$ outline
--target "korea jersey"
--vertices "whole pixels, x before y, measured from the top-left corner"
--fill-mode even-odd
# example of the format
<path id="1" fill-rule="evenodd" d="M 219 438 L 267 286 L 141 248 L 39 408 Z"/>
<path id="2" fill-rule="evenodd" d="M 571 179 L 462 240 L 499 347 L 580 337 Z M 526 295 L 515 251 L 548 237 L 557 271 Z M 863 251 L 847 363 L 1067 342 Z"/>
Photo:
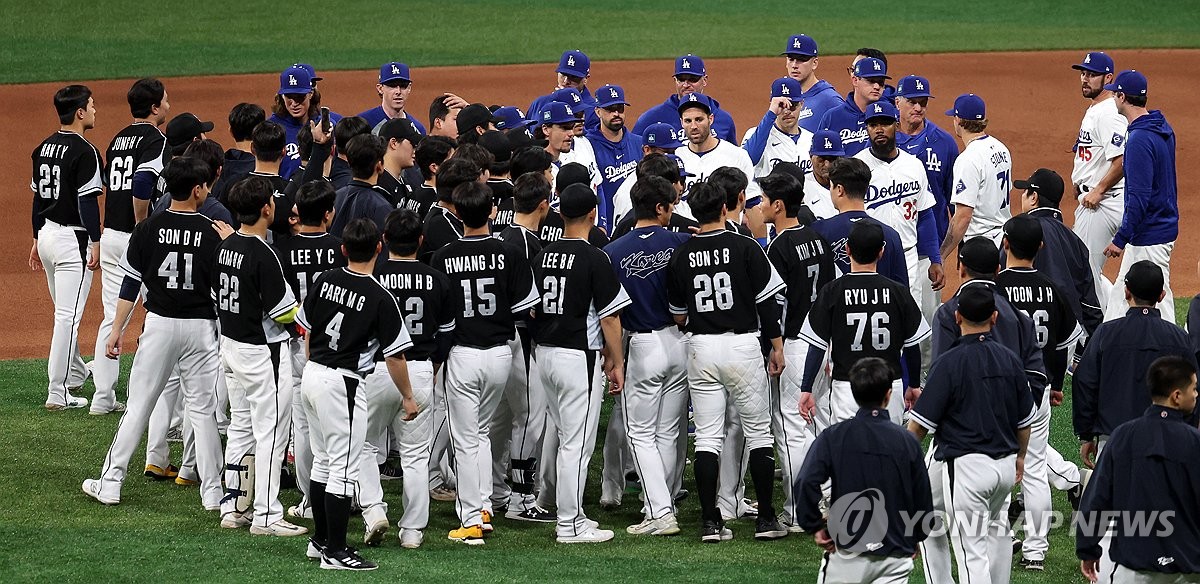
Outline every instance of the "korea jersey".
<path id="1" fill-rule="evenodd" d="M 285 277 L 298 301 L 302 303 L 307 296 L 318 276 L 325 271 L 346 266 L 346 258 L 342 253 L 340 239 L 328 233 L 299 233 L 292 237 L 286 238 L 276 243 Z"/>
<path id="2" fill-rule="evenodd" d="M 782 297 L 784 304 L 783 337 L 793 339 L 797 338 L 813 303 L 823 287 L 837 277 L 832 251 L 828 243 L 811 227 L 796 226 L 782 231 L 767 246 L 767 255 L 787 287 Z"/>
<path id="3" fill-rule="evenodd" d="M 746 333 L 760 330 L 757 305 L 783 290 L 785 284 L 759 244 L 754 239 L 723 229 L 698 234 L 679 246 L 674 253 L 668 268 L 668 300 L 672 314 L 688 316 L 687 328 L 690 332 L 698 334 Z"/>
<path id="4" fill-rule="evenodd" d="M 749 176 L 751 180 L 768 175 L 778 162 L 790 162 L 799 166 L 805 172 L 805 183 L 811 179 L 812 163 L 809 153 L 813 137 L 812 133 L 798 125 L 796 134 L 789 134 L 778 128 L 775 124 L 777 117 L 774 112 L 767 112 L 759 126 L 748 130 L 742 140 L 741 147 L 747 151 L 754 166 L 754 174 Z"/>
<path id="5" fill-rule="evenodd" d="M 124 276 L 139 281 L 145 288 L 145 306 L 148 311 L 163 317 L 181 319 L 215 319 L 214 305 L 211 295 L 211 277 L 221 240 L 211 220 L 195 212 L 182 212 L 169 209 L 147 219 L 136 226 L 131 236 L 126 253 L 120 263 Z"/>
<path id="6" fill-rule="evenodd" d="M 847 247 L 849 233 L 855 223 L 862 220 L 873 221 L 881 225 L 884 231 L 885 245 L 883 255 L 877 265 L 877 272 L 907 286 L 909 282 L 908 265 L 898 232 L 891 227 L 871 217 L 865 211 L 851 210 L 814 223 L 813 228 L 830 244 L 833 251 L 835 264 L 838 268 L 840 274 L 850 273 L 851 267 Z"/>
<path id="7" fill-rule="evenodd" d="M 585 350 L 600 350 L 604 342 L 599 320 L 613 315 L 632 302 L 613 272 L 609 258 L 604 252 L 582 239 L 563 238 L 543 249 L 533 260 L 534 279 L 541 293 L 541 301 L 535 309 L 534 338 L 538 345 Z"/>
<path id="8" fill-rule="evenodd" d="M 423 240 L 421 245 L 419 257 L 423 262 L 429 263 L 432 259 L 434 253 L 450 243 L 461 239 L 463 235 L 463 225 L 461 221 L 453 212 L 446 208 L 436 204 L 430 208 L 428 215 L 425 218 L 422 229 Z"/>
<path id="9" fill-rule="evenodd" d="M 78 133 L 60 130 L 43 141 L 32 153 L 32 178 L 30 187 L 34 194 L 33 213 L 34 238 L 46 220 L 65 226 L 82 226 L 78 199 L 89 196 L 95 197 L 100 194 L 104 184 L 102 179 L 100 154 L 93 145 Z"/>
<path id="10" fill-rule="evenodd" d="M 236 232 L 221 243 L 212 280 L 212 295 L 216 302 L 221 334 L 230 339 L 247 344 L 264 345 L 286 340 L 290 335 L 284 325 L 273 320 L 288 313 L 298 306 L 291 287 L 287 283 L 281 264 L 273 248 L 257 236 Z"/>
<path id="11" fill-rule="evenodd" d="M 871 180 L 864 201 L 868 214 L 895 229 L 899 233 L 904 250 L 913 250 L 917 244 L 917 222 L 919 213 L 934 207 L 936 202 L 929 188 L 927 176 L 924 167 L 916 157 L 902 150 L 897 150 L 897 157 L 889 161 L 879 160 L 868 147 L 853 157 L 865 162 L 871 172 Z"/>
<path id="12" fill-rule="evenodd" d="M 345 268 L 326 271 L 317 278 L 296 319 L 297 323 L 308 332 L 309 360 L 327 367 L 344 370 L 364 376 L 374 368 L 376 352 L 381 353 L 384 358 L 396 356 L 412 347 L 412 342 L 402 320 L 395 298 L 369 274 L 361 274 Z"/>
<path id="13" fill-rule="evenodd" d="M 816 178 L 810 174 L 805 177 L 804 186 L 804 203 L 812 212 L 817 219 L 827 219 L 834 216 L 838 213 L 832 202 L 831 196 L 829 188 L 821 185 Z"/>
<path id="14" fill-rule="evenodd" d="M 1003 225 L 1011 216 L 1009 201 L 1012 167 L 1011 156 L 1007 147 L 994 137 L 984 135 L 968 143 L 955 162 L 953 173 L 955 181 L 954 193 L 951 198 L 951 204 L 961 204 L 974 208 L 973 214 L 963 240 L 979 236 L 987 237 L 999 244 Z"/>
<path id="15" fill-rule="evenodd" d="M 477 348 L 491 348 L 505 343 L 515 337 L 515 314 L 532 309 L 539 299 L 528 263 L 520 256 L 520 252 L 492 236 L 471 236 L 451 243 L 434 253 L 430 266 L 448 276 L 453 292 L 451 296 L 456 305 L 456 344 Z"/>
<path id="16" fill-rule="evenodd" d="M 755 169 L 747 152 L 734 144 L 723 140 L 718 140 L 717 146 L 707 152 L 695 153 L 687 146 L 676 149 L 675 153 L 682 161 L 687 171 L 695 176 L 687 177 L 685 186 L 688 190 L 695 182 L 703 180 L 721 167 L 730 166 L 742 171 L 749 180 L 746 190 L 747 208 L 753 207 L 762 196 L 761 187 L 754 181 Z M 694 220 L 685 200 L 676 207 L 676 212 Z"/>
<path id="17" fill-rule="evenodd" d="M 437 350 L 436 335 L 451 333 L 455 327 L 455 305 L 450 300 L 454 291 L 447 276 L 414 259 L 401 259 L 391 258 L 376 264 L 375 276 L 382 286 L 393 294 L 402 312 L 405 327 L 414 345 L 406 353 L 406 358 L 411 361 L 430 360 Z"/>
<path id="18" fill-rule="evenodd" d="M 995 279 L 996 286 L 1004 291 L 1013 307 L 1023 312 L 1033 320 L 1037 347 L 1043 349 L 1043 354 L 1066 349 L 1077 342 L 1083 336 L 1083 329 L 1078 323 L 1066 296 L 1060 293 L 1057 287 L 1049 278 L 1032 268 L 1009 268 L 1000 272 Z"/>
<path id="19" fill-rule="evenodd" d="M 1124 154 L 1125 140 L 1127 132 L 1128 120 L 1117 112 L 1115 99 L 1106 99 L 1090 106 L 1085 113 L 1074 149 L 1073 166 L 1071 176 L 1072 183 L 1084 190 L 1090 190 L 1108 173 L 1114 159 Z M 1124 178 L 1122 177 L 1107 193 L 1111 196 L 1121 195 L 1124 191 Z"/>
<path id="20" fill-rule="evenodd" d="M 251 172 L 238 181 L 230 184 L 226 196 L 233 190 L 238 183 L 251 177 L 260 177 L 268 179 L 272 183 L 274 201 L 276 209 L 274 219 L 270 227 L 272 234 L 277 238 L 285 238 L 291 233 L 291 227 L 288 217 L 295 203 L 294 196 L 289 196 L 285 194 L 287 182 L 279 175 L 256 172 Z M 227 199 L 221 202 L 226 208 L 230 207 Z M 240 224 L 233 227 L 240 227 Z"/>
<path id="21" fill-rule="evenodd" d="M 107 163 L 104 175 L 107 179 L 107 191 L 105 199 L 104 228 L 129 233 L 135 224 L 132 204 L 134 175 L 140 172 L 150 173 L 156 181 L 164 166 L 167 157 L 165 136 L 154 124 L 147 122 L 135 122 L 120 131 L 113 139 L 108 148 L 106 157 Z"/>
<path id="22" fill-rule="evenodd" d="M 608 254 L 614 271 L 623 288 L 634 302 L 621 312 L 622 328 L 634 332 L 648 332 L 674 325 L 667 298 L 667 267 L 676 249 L 690 237 L 659 226 L 652 226 L 634 229 L 614 240 L 603 250 Z"/>
<path id="23" fill-rule="evenodd" d="M 918 344 L 931 335 L 931 330 L 906 286 L 873 272 L 853 272 L 839 278 L 823 288 L 819 293 L 798 336 L 817 349 L 830 351 L 833 364 L 832 376 L 835 380 L 848 381 L 849 370 L 858 360 L 868 357 L 879 357 L 889 364 L 893 379 L 901 379 L 900 359 L 903 348 Z"/>

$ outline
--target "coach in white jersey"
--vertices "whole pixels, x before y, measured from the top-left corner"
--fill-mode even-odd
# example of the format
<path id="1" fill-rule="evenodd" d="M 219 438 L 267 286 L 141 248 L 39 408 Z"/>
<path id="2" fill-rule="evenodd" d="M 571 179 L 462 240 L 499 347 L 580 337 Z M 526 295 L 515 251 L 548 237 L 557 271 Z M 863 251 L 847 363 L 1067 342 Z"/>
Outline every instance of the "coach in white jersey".
<path id="1" fill-rule="evenodd" d="M 865 112 L 869 146 L 853 156 L 864 162 L 871 171 L 871 179 L 865 199 L 866 210 L 869 215 L 896 230 L 900 237 L 908 270 L 909 289 L 918 305 L 927 287 L 938 290 L 945 284 L 933 211 L 936 202 L 929 187 L 924 165 L 914 156 L 897 147 L 895 138 L 899 117 L 897 108 L 887 101 L 879 101 L 868 105 Z M 922 266 L 925 270 L 925 277 L 920 272 Z"/>
<path id="2" fill-rule="evenodd" d="M 771 84 L 771 98 L 769 108 L 757 127 L 748 129 L 742 141 L 742 148 L 747 151 L 754 166 L 754 174 L 747 178 L 754 179 L 766 176 L 778 162 L 791 162 L 803 169 L 806 175 L 811 174 L 811 161 L 809 157 L 809 149 L 812 142 L 812 134 L 798 125 L 799 110 L 802 106 L 800 82 L 788 77 L 773 80 Z"/>
<path id="3" fill-rule="evenodd" d="M 1088 52 L 1081 63 L 1071 66 L 1079 71 L 1083 97 L 1091 102 L 1084 115 L 1074 148 L 1073 165 L 1071 179 L 1079 204 L 1075 212 L 1074 231 L 1087 246 L 1098 298 L 1107 298 L 1112 285 L 1102 274 L 1106 259 L 1103 252 L 1120 226 L 1124 210 L 1124 176 L 1123 157 L 1128 120 L 1118 113 L 1112 92 L 1104 89 L 1104 85 L 1113 81 L 1115 66 L 1112 58 L 1102 52 Z"/>
<path id="4" fill-rule="evenodd" d="M 694 176 L 686 178 L 685 193 L 696 182 L 706 178 L 719 168 L 729 166 L 739 169 L 748 177 L 755 177 L 755 168 L 747 152 L 733 144 L 720 139 L 711 133 L 715 107 L 709 97 L 698 93 L 691 93 L 681 100 L 679 110 L 682 126 L 687 138 L 686 147 L 679 148 L 674 152 L 683 162 L 684 167 Z M 761 188 L 753 181 L 749 181 L 746 192 L 747 208 L 751 208 L 761 201 Z M 694 220 L 686 201 L 686 194 L 683 202 L 675 208 L 676 213 Z M 755 224 L 750 226 L 756 237 L 764 235 L 760 218 Z M 740 218 L 730 217 L 736 222 Z"/>
<path id="5" fill-rule="evenodd" d="M 985 132 L 988 122 L 984 100 L 975 94 L 962 94 L 955 100 L 954 108 L 945 113 L 953 118 L 953 132 L 963 141 L 964 149 L 955 162 L 953 172 L 955 180 L 954 192 L 950 200 L 955 206 L 949 229 L 941 248 L 942 259 L 950 257 L 961 241 L 980 236 L 989 238 L 999 247 L 1004 223 L 1011 217 L 1009 193 L 1011 186 L 1012 159 L 1007 146 Z"/>

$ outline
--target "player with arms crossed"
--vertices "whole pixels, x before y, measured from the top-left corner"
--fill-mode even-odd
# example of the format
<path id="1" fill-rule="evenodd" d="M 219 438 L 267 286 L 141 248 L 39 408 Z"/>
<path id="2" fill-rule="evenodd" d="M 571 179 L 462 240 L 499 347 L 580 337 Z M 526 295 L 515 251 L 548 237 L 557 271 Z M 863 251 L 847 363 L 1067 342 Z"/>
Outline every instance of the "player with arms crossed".
<path id="1" fill-rule="evenodd" d="M 379 231 L 369 219 L 359 219 L 345 226 L 342 249 L 349 266 L 328 271 L 318 276 L 296 320 L 306 333 L 308 361 L 303 372 L 301 389 L 310 427 L 310 439 L 314 458 L 309 490 L 315 527 L 306 552 L 307 558 L 320 560 L 322 569 L 347 570 L 374 570 L 377 566 L 346 545 L 346 532 L 359 473 L 359 463 L 367 429 L 364 375 L 372 369 L 376 351 L 383 353 L 392 380 L 405 402 L 413 400 L 404 353 L 412 344 L 393 296 L 371 276 L 374 262 L 381 249 Z M 409 419 L 417 413 L 409 410 Z"/>
<path id="2" fill-rule="evenodd" d="M 146 286 L 145 306 L 148 311 L 130 376 L 128 406 L 106 455 L 99 480 L 86 479 L 81 487 L 86 494 L 107 505 L 117 505 L 130 458 L 145 432 L 149 417 L 170 375 L 179 370 L 187 419 L 192 426 L 202 502 L 206 510 L 219 510 L 221 499 L 221 445 L 216 422 L 216 384 L 218 368 L 216 317 L 209 280 L 222 238 L 213 222 L 195 211 L 208 194 L 211 169 L 205 162 L 185 156 L 170 161 L 161 174 L 173 201 L 170 209 L 136 225 L 121 265 L 125 273 L 114 323 L 126 323 L 142 286 Z M 106 355 L 110 360 L 119 358 L 125 326 L 114 326 L 106 343 Z"/>
<path id="3" fill-rule="evenodd" d="M 774 485 L 773 439 L 770 430 L 770 403 L 767 373 L 777 377 L 784 368 L 783 345 L 779 324 L 779 308 L 775 296 L 786 286 L 756 241 L 727 229 L 726 193 L 714 186 L 701 182 L 692 188 L 692 209 L 701 225 L 699 233 L 676 249 L 668 268 L 668 297 L 674 320 L 693 334 L 689 343 L 688 379 L 696 427 L 695 477 L 702 509 L 701 542 L 716 543 L 734 538 L 732 530 L 725 526 L 717 505 L 719 462 L 726 429 L 726 411 L 731 406 L 739 415 L 749 456 L 749 467 L 759 505 L 755 539 L 769 540 L 784 537 L 789 533 L 779 525 L 772 505 Z M 772 347 L 767 368 L 763 367 L 760 337 L 769 340 Z"/>
<path id="4" fill-rule="evenodd" d="M 974 237 L 986 237 L 999 247 L 1003 224 L 1011 217 L 1010 202 L 1012 159 L 1007 146 L 985 132 L 989 124 L 983 99 L 974 94 L 963 94 L 956 99 L 952 110 L 945 113 L 953 118 L 953 131 L 963 142 L 964 148 L 954 163 L 953 175 L 956 184 L 950 201 L 955 207 L 948 232 L 942 243 L 941 250 L 943 261 L 949 258 L 961 242 Z"/>

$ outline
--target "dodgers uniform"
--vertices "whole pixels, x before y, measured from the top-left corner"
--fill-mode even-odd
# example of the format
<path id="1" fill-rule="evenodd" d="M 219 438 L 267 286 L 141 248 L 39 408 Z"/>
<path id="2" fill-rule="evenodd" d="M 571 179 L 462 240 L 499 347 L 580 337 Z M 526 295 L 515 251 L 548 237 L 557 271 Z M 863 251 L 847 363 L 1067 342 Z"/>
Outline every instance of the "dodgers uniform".
<path id="1" fill-rule="evenodd" d="M 741 142 L 742 148 L 746 150 L 754 164 L 754 173 L 747 177 L 752 180 L 768 175 L 778 162 L 793 162 L 805 172 L 805 183 L 811 181 L 812 163 L 809 152 L 813 137 L 812 133 L 802 127 L 797 127 L 798 133 L 789 134 L 779 129 L 775 124 L 777 116 L 774 112 L 768 111 L 758 126 L 747 131 Z"/>
<path id="2" fill-rule="evenodd" d="M 954 192 L 951 198 L 951 204 L 961 204 L 973 208 L 973 214 L 963 237 L 963 241 L 975 237 L 986 237 L 999 247 L 1003 235 L 1002 230 L 1004 224 L 1011 216 L 1009 197 L 1012 186 L 1012 159 L 1007 147 L 993 136 L 984 135 L 967 144 L 954 163 L 953 174 L 955 182 Z"/>
<path id="3" fill-rule="evenodd" d="M 586 141 L 592 149 L 600 182 L 597 192 L 599 202 L 597 220 L 598 225 L 610 234 L 614 225 L 614 208 L 613 201 L 618 189 L 627 177 L 633 176 L 642 153 L 642 140 L 640 136 L 632 133 L 629 129 L 624 128 L 620 141 L 614 143 L 604 137 L 600 130 L 590 130 L 586 135 Z"/>
<path id="4" fill-rule="evenodd" d="M 679 105 L 683 98 L 678 95 L 671 95 L 666 101 L 649 109 L 638 118 L 632 129 L 633 133 L 639 135 L 644 135 L 645 130 L 654 123 L 666 123 L 674 129 L 676 137 L 681 141 L 687 141 L 686 135 L 683 131 L 678 109 Z M 711 130 L 712 135 L 726 142 L 736 143 L 737 139 L 735 123 L 731 115 L 727 112 L 721 109 L 718 101 L 709 97 L 714 109 L 713 113 L 714 119 Z"/>
<path id="5" fill-rule="evenodd" d="M 594 191 L 598 191 L 603 181 L 603 177 L 599 169 L 595 152 L 591 143 L 585 136 L 574 136 L 571 151 L 560 154 L 559 159 L 552 164 L 552 173 L 556 178 L 559 169 L 564 165 L 572 162 L 580 164 L 588 169 L 590 180 L 589 185 Z"/>
<path id="6" fill-rule="evenodd" d="M 811 174 L 806 176 L 803 187 L 804 189 L 804 203 L 817 219 L 828 219 L 838 214 L 837 210 L 832 203 L 830 191 L 828 187 L 821 185 Z"/>
<path id="7" fill-rule="evenodd" d="M 798 115 L 798 122 L 801 127 L 810 132 L 815 132 L 821 128 L 820 124 L 825 114 L 829 111 L 834 110 L 844 105 L 845 101 L 831 84 L 824 80 L 818 80 L 814 85 L 800 95 L 800 99 L 803 104 Z"/>
<path id="8" fill-rule="evenodd" d="M 290 178 L 301 165 L 298 141 L 297 135 L 304 124 L 285 112 L 281 114 L 272 114 L 267 120 L 280 124 L 284 128 L 286 139 L 284 155 L 281 161 L 279 175 L 285 179 Z M 340 114 L 330 111 L 330 120 L 332 125 L 336 125 L 342 118 Z"/>
<path id="9" fill-rule="evenodd" d="M 949 224 L 948 206 L 954 183 L 952 170 L 959 154 L 959 147 L 954 136 L 926 119 L 921 131 L 911 136 L 899 131 L 896 135 L 897 146 L 918 159 L 924 165 L 930 190 L 936 200 L 933 209 L 939 242 L 945 239 Z"/>
<path id="10" fill-rule="evenodd" d="M 701 153 L 693 152 L 690 146 L 678 149 L 674 152 L 682 161 L 690 176 L 685 178 L 685 193 L 695 182 L 703 180 L 721 167 L 730 166 L 742 171 L 749 181 L 746 190 L 746 209 L 756 205 L 762 196 L 761 187 L 754 181 L 755 169 L 747 152 L 734 143 L 719 139 L 717 144 L 713 149 Z M 685 200 L 676 207 L 675 212 L 694 220 Z"/>
<path id="11" fill-rule="evenodd" d="M 819 129 L 835 131 L 839 134 L 847 156 L 851 156 L 870 146 L 870 141 L 865 122 L 865 115 L 855 102 L 853 92 L 850 92 L 840 105 L 829 110 L 825 113 L 818 125 Z"/>
<path id="12" fill-rule="evenodd" d="M 1071 181 L 1078 193 L 1077 199 L 1081 201 L 1110 170 L 1116 159 L 1124 155 L 1128 120 L 1117 111 L 1115 100 L 1111 98 L 1091 104 L 1085 112 L 1074 148 Z M 1125 207 L 1124 198 L 1125 179 L 1123 177 L 1107 190 L 1097 209 L 1088 209 L 1079 204 L 1075 212 L 1074 232 L 1083 240 L 1089 251 L 1089 258 L 1098 297 L 1106 299 L 1112 286 L 1102 272 L 1106 259 L 1103 253 L 1120 226 Z"/>

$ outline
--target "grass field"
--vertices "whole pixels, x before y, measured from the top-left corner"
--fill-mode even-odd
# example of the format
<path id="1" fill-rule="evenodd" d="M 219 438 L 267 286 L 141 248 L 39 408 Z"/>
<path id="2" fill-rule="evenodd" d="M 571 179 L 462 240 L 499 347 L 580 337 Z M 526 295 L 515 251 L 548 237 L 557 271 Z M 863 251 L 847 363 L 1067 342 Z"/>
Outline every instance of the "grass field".
<path id="1" fill-rule="evenodd" d="M 45 372 L 44 360 L 0 361 L 0 378 L 5 380 L 6 396 L 0 403 L 0 437 L 7 446 L 0 464 L 0 571 L 7 581 L 108 581 L 112 580 L 247 581 L 271 578 L 280 581 L 311 581 L 328 575 L 303 559 L 303 540 L 271 539 L 218 528 L 218 515 L 201 510 L 197 489 L 152 482 L 138 473 L 144 461 L 141 449 L 134 455 L 119 507 L 103 507 L 79 491 L 82 479 L 96 476 L 119 419 L 115 416 L 92 417 L 84 409 L 54 414 L 43 411 Z M 374 581 L 402 579 L 443 582 L 472 581 L 516 582 L 521 581 L 631 582 L 652 581 L 815 581 L 820 554 L 807 535 L 769 543 L 752 541 L 753 523 L 745 519 L 732 525 L 736 540 L 715 546 L 698 543 L 698 504 L 694 495 L 685 500 L 679 512 L 684 533 L 672 538 L 633 537 L 622 532 L 625 526 L 641 520 L 634 494 L 627 495 L 623 508 L 610 513 L 598 509 L 601 445 L 597 446 L 585 502 L 591 516 L 618 533 L 615 541 L 601 545 L 562 546 L 553 542 L 553 526 L 497 520 L 497 532 L 481 549 L 445 541 L 445 532 L 457 525 L 452 503 L 433 502 L 424 548 L 403 551 L 392 536 L 381 549 L 367 551 L 368 557 L 379 562 L 382 569 L 367 576 Z M 1043 575 L 1015 570 L 1013 583 L 1081 583 L 1070 530 L 1058 528 L 1051 532 L 1051 547 Z M 1050 442 L 1069 459 L 1077 459 L 1078 445 L 1070 430 L 1070 400 L 1056 410 Z M 399 518 L 401 492 L 398 480 L 384 483 L 393 521 Z M 1054 506 L 1059 510 L 1069 509 L 1063 494 L 1055 492 Z M 298 501 L 298 491 L 283 492 L 284 505 Z M 1187 298 L 1177 300 L 1180 319 L 1186 314 Z M 351 534 L 361 534 L 361 521 L 352 520 Z M 695 490 L 690 473 L 684 485 Z"/>
<path id="2" fill-rule="evenodd" d="M 1200 12 L 1190 0 L 1169 0 L 1138 5 L 1136 18 L 1129 18 L 1129 3 L 1116 0 L 1015 0 L 1008 2 L 929 0 L 915 4 L 862 0 L 846 11 L 776 0 L 735 2 L 700 0 L 687 3 L 659 3 L 619 0 L 598 4 L 573 0 L 551 3 L 522 0 L 462 0 L 452 4 L 428 0 L 382 3 L 369 0 L 345 0 L 336 4 L 303 0 L 283 4 L 256 0 L 172 3 L 168 9 L 130 0 L 85 4 L 68 0 L 47 0 L 43 2 L 8 2 L 0 29 L 0 83 L 278 71 L 297 60 L 314 63 L 319 70 L 368 69 L 397 58 L 415 66 L 544 62 L 554 61 L 565 48 L 582 48 L 594 59 L 662 58 L 690 51 L 705 57 L 776 56 L 788 35 L 803 31 L 818 39 L 823 54 L 847 54 L 865 45 L 902 53 L 1098 48 L 1200 47 Z"/>

